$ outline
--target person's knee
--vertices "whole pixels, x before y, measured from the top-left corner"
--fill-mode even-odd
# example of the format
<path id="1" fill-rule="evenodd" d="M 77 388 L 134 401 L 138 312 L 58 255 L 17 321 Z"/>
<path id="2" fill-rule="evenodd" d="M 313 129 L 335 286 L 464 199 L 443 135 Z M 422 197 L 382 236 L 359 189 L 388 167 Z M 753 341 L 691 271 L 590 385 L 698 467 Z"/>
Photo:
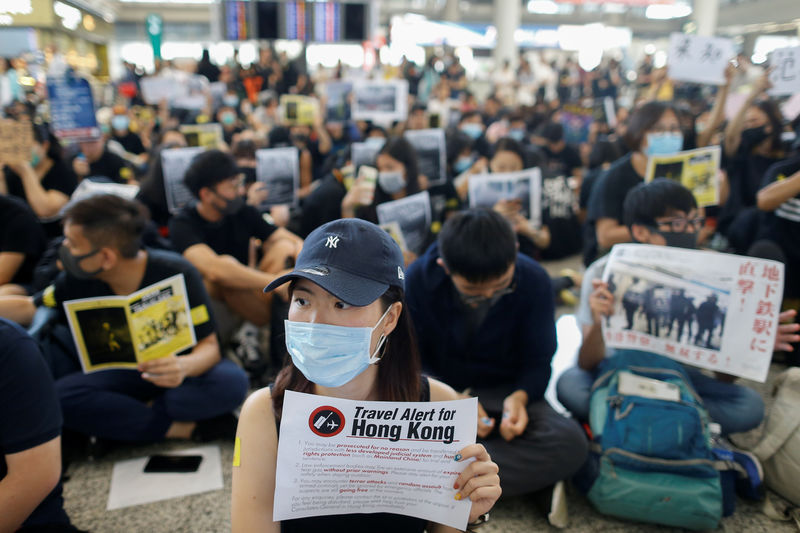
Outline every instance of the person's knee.
<path id="1" fill-rule="evenodd" d="M 556 384 L 556 388 L 557 398 L 560 403 L 579 420 L 584 420 L 588 419 L 589 411 L 589 405 L 591 390 L 592 378 L 590 373 L 577 367 L 573 367 L 564 372 L 558 380 Z"/>
<path id="2" fill-rule="evenodd" d="M 231 411 L 242 404 L 247 394 L 248 386 L 248 379 L 246 373 L 234 363 L 228 360 L 223 360 L 210 370 L 207 376 L 207 383 L 209 394 L 215 398 L 215 404 L 224 407 L 224 411 Z"/>
<path id="3" fill-rule="evenodd" d="M 758 426 L 764 418 L 765 412 L 765 405 L 761 396 L 755 390 L 742 386 L 737 386 L 737 397 L 734 403 L 735 407 L 731 411 L 722 432 L 727 434 L 748 431 Z"/>

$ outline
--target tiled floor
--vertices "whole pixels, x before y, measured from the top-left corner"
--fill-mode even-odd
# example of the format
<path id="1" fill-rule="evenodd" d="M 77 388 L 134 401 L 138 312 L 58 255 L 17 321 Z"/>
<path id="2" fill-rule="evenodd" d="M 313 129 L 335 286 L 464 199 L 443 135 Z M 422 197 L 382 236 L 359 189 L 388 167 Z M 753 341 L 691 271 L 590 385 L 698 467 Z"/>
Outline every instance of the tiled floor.
<path id="1" fill-rule="evenodd" d="M 121 448 L 98 460 L 73 463 L 68 472 L 69 480 L 64 486 L 66 509 L 77 527 L 97 533 L 140 532 L 154 533 L 181 532 L 224 532 L 230 529 L 229 521 L 232 443 L 220 442 L 225 489 L 216 491 L 106 512 L 112 467 L 116 461 L 195 446 L 188 443 L 172 443 Z M 499 502 L 491 513 L 491 521 L 480 530 L 484 533 L 509 533 L 553 530 L 529 498 L 520 497 Z M 592 509 L 584 497 L 569 489 L 568 498 L 570 521 L 567 532 L 667 532 L 676 530 L 647 525 L 632 524 L 601 516 Z M 553 386 L 559 374 L 574 364 L 576 351 L 580 341 L 580 334 L 569 309 L 560 308 L 557 322 L 558 350 L 553 362 L 553 378 L 546 397 L 556 406 Z M 787 533 L 798 530 L 788 523 L 770 521 L 760 513 L 759 504 L 740 501 L 735 515 L 722 521 L 721 530 L 731 532 L 762 532 Z M 565 267 L 580 268 L 577 258 L 545 265 L 552 274 Z M 782 368 L 774 364 L 767 384 L 748 383 L 766 396 L 771 381 Z M 752 443 L 757 438 L 758 430 L 738 440 L 742 444 Z"/>

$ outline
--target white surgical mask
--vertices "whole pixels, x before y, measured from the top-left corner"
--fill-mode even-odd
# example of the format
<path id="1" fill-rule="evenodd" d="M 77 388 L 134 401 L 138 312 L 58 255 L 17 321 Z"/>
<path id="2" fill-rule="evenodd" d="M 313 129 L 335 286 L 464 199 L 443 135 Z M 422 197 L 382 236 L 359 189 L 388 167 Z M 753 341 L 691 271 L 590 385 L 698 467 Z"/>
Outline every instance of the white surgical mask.
<path id="1" fill-rule="evenodd" d="M 398 171 L 392 172 L 379 172 L 378 177 L 378 183 L 382 189 L 388 194 L 394 194 L 402 190 L 406 185 L 406 181 L 402 172 Z"/>

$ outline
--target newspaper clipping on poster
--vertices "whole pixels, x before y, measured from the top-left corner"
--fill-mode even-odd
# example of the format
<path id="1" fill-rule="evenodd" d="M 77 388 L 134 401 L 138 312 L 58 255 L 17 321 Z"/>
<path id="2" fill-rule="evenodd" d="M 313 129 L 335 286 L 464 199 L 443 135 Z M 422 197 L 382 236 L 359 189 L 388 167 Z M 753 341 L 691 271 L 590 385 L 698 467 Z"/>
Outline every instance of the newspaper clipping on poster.
<path id="1" fill-rule="evenodd" d="M 732 39 L 717 37 L 709 37 L 675 32 L 670 35 L 668 58 L 668 76 L 671 80 L 713 85 L 722 85 L 726 82 L 724 73 L 729 61 L 736 56 Z"/>
<path id="2" fill-rule="evenodd" d="M 185 136 L 188 147 L 201 147 L 209 149 L 218 149 L 224 142 L 224 138 L 221 124 L 217 123 L 208 123 L 206 124 L 197 124 L 181 125 L 179 131 Z"/>
<path id="3" fill-rule="evenodd" d="M 29 162 L 31 158 L 33 143 L 33 131 L 30 121 L 20 121 L 9 119 L 0 119 L 0 164 L 5 163 Z"/>
<path id="4" fill-rule="evenodd" d="M 186 205 L 194 201 L 194 196 L 185 184 L 183 180 L 185 173 L 192 161 L 198 154 L 203 153 L 206 149 L 202 147 L 183 147 L 164 150 L 161 153 L 163 178 L 169 213 L 174 214 Z"/>
<path id="5" fill-rule="evenodd" d="M 432 214 L 430 196 L 427 190 L 398 200 L 382 203 L 377 206 L 377 215 L 380 226 L 396 222 L 399 226 L 409 251 L 419 255 L 425 250 L 432 221 Z"/>
<path id="6" fill-rule="evenodd" d="M 469 207 L 481 207 L 492 208 L 501 200 L 518 202 L 520 206 L 520 214 L 531 222 L 535 228 L 541 226 L 541 202 L 542 176 L 539 168 L 533 168 L 518 172 L 475 175 L 469 179 Z"/>
<path id="7" fill-rule="evenodd" d="M 607 347 L 639 349 L 664 355 L 685 364 L 761 382 L 766 380 L 776 337 L 784 282 L 784 264 L 775 261 L 704 251 L 638 244 L 625 244 L 612 247 L 603 276 L 614 296 L 614 312 L 603 323 L 603 334 Z"/>
<path id="8" fill-rule="evenodd" d="M 114 368 L 135 368 L 139 363 L 168 356 L 182 351 L 197 344 L 183 274 L 178 274 L 126 296 L 113 296 L 89 298 L 68 301 L 63 303 L 68 322 L 83 369 L 85 373 Z"/>
<path id="9" fill-rule="evenodd" d="M 408 111 L 408 82 L 404 80 L 379 81 L 375 80 L 356 80 L 353 85 L 353 99 L 351 111 L 353 120 L 370 120 L 377 123 L 386 124 L 395 121 L 406 121 Z"/>
<path id="10" fill-rule="evenodd" d="M 286 391 L 283 411 L 294 416 L 284 416 L 281 421 L 275 488 L 273 520 L 278 521 L 314 516 L 357 513 L 389 513 L 412 516 L 464 530 L 467 525 L 471 504 L 469 500 L 455 500 L 454 482 L 469 462 L 455 462 L 454 457 L 458 451 L 475 442 L 477 422 L 477 398 L 443 402 L 373 402 L 348 400 Z"/>
<path id="11" fill-rule="evenodd" d="M 404 133 L 404 137 L 412 144 L 417 154 L 419 174 L 426 176 L 430 187 L 445 183 L 447 179 L 447 155 L 444 129 L 427 129 L 425 130 L 409 130 Z"/>
<path id="12" fill-rule="evenodd" d="M 299 188 L 299 153 L 297 147 L 282 147 L 284 148 L 261 149 L 256 151 L 256 177 L 257 181 L 265 184 L 268 192 L 267 199 L 261 204 L 260 209 L 267 209 L 275 205 L 296 204 L 298 200 L 297 192 Z"/>
<path id="13" fill-rule="evenodd" d="M 656 178 L 668 178 L 679 182 L 693 193 L 699 207 L 714 206 L 719 204 L 718 176 L 720 167 L 721 155 L 720 145 L 679 152 L 669 155 L 657 155 L 648 157 L 648 164 L 645 179 L 648 183 Z"/>

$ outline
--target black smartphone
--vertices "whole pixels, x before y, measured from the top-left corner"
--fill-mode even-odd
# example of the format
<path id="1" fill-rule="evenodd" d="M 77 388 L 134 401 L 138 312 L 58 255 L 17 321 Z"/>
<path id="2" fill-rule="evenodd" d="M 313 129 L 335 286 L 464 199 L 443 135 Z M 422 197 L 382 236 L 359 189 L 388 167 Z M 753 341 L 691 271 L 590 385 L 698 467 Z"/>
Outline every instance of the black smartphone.
<path id="1" fill-rule="evenodd" d="M 289 121 L 296 121 L 298 118 L 298 104 L 295 102 L 287 102 L 286 109 L 286 119 Z"/>
<path id="2" fill-rule="evenodd" d="M 439 128 L 440 126 L 440 115 L 438 114 L 431 114 L 429 118 L 429 127 L 432 128 Z"/>
<path id="3" fill-rule="evenodd" d="M 144 468 L 144 473 L 191 473 L 197 471 L 203 458 L 201 455 L 151 455 Z"/>

